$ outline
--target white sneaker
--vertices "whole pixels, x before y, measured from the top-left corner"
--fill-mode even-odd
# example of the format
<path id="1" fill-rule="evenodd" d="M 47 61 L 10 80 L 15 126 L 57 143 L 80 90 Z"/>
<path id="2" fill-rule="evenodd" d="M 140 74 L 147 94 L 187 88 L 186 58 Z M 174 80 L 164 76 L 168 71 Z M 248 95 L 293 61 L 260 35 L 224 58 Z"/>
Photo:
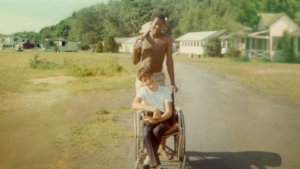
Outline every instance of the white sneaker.
<path id="1" fill-rule="evenodd" d="M 150 159 L 148 155 L 147 155 L 144 161 L 144 165 L 149 165 L 150 163 Z"/>

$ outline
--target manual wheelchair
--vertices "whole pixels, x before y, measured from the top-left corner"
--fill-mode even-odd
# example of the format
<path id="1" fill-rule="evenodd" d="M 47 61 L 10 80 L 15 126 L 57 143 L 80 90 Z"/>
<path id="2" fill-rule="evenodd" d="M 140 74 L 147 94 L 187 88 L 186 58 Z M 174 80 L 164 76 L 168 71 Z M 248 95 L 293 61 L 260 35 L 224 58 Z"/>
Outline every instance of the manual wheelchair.
<path id="1" fill-rule="evenodd" d="M 172 125 L 168 131 L 166 131 L 163 137 L 161 142 L 167 144 L 163 145 L 166 149 L 168 153 L 169 151 L 175 158 L 171 161 L 173 166 L 175 164 L 176 168 L 184 169 L 185 167 L 186 160 L 185 147 L 186 143 L 185 132 L 185 125 L 184 116 L 182 110 L 178 108 L 173 108 L 175 109 L 175 113 L 173 113 L 173 117 L 171 118 L 174 118 L 176 122 Z M 136 111 L 134 114 L 134 128 L 135 150 L 135 169 L 142 169 L 144 164 L 144 161 L 146 157 L 146 149 L 145 149 L 143 141 L 144 113 L 143 111 Z M 173 141 L 169 140 L 166 142 L 167 139 L 171 138 L 172 135 L 173 137 Z M 169 144 L 170 142 L 171 146 Z M 163 162 L 162 165 L 164 165 Z"/>

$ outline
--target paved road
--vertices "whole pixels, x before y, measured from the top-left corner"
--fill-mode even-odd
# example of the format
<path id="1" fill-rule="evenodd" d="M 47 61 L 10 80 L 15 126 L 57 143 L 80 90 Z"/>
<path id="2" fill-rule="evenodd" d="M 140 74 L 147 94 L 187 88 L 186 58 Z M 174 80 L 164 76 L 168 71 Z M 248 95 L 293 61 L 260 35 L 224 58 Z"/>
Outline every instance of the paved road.
<path id="1" fill-rule="evenodd" d="M 289 169 L 300 169 L 300 125 L 299 121 L 300 117 L 300 108 L 289 104 L 267 95 L 257 90 L 248 88 L 235 81 L 231 78 L 211 72 L 194 65 L 176 62 L 176 81 L 181 91 L 177 95 L 177 105 L 179 105 L 184 109 L 186 123 L 187 151 L 189 158 L 189 163 L 192 168 L 198 169 L 268 169 L 272 168 Z"/>

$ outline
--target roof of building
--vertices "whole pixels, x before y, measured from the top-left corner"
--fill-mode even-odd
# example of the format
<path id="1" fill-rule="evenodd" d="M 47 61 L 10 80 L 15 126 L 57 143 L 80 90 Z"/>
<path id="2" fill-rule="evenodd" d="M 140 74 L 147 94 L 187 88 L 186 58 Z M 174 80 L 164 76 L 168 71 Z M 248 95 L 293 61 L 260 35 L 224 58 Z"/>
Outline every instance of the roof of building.
<path id="1" fill-rule="evenodd" d="M 288 16 L 284 13 L 261 13 L 259 14 L 261 18 L 261 20 L 262 22 L 265 27 L 269 27 L 271 25 L 283 16 Z"/>
<path id="2" fill-rule="evenodd" d="M 133 37 L 117 37 L 113 39 L 118 43 L 122 43 L 130 39 L 131 38 Z"/>
<path id="3" fill-rule="evenodd" d="M 181 41 L 198 40 L 205 40 L 205 39 L 210 37 L 215 36 L 217 37 L 222 35 L 228 31 L 226 30 L 223 30 L 219 31 L 207 31 L 195 32 L 191 32 L 187 33 L 180 37 L 175 40 L 176 41 Z"/>
<path id="4" fill-rule="evenodd" d="M 11 37 L 17 37 L 18 36 L 22 38 L 28 38 L 26 34 L 26 37 L 25 35 L 15 34 L 8 34 L 10 35 L 6 34 L 0 34 L 0 38 Z"/>
<path id="5" fill-rule="evenodd" d="M 128 44 L 132 44 L 136 41 L 137 37 L 130 37 L 130 38 L 123 42 L 121 43 Z"/>

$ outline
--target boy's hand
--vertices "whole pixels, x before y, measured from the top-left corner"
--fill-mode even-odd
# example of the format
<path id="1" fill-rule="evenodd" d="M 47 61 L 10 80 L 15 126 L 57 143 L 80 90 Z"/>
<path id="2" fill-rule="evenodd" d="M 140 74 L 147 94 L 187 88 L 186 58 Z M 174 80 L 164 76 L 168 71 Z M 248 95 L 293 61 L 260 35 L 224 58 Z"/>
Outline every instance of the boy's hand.
<path id="1" fill-rule="evenodd" d="M 153 119 L 160 119 L 161 115 L 160 110 L 158 108 L 154 108 L 153 113 Z"/>
<path id="2" fill-rule="evenodd" d="M 150 116 L 144 116 L 144 121 L 149 123 L 152 124 L 156 124 L 160 122 L 160 120 L 158 119 L 154 119 Z"/>

